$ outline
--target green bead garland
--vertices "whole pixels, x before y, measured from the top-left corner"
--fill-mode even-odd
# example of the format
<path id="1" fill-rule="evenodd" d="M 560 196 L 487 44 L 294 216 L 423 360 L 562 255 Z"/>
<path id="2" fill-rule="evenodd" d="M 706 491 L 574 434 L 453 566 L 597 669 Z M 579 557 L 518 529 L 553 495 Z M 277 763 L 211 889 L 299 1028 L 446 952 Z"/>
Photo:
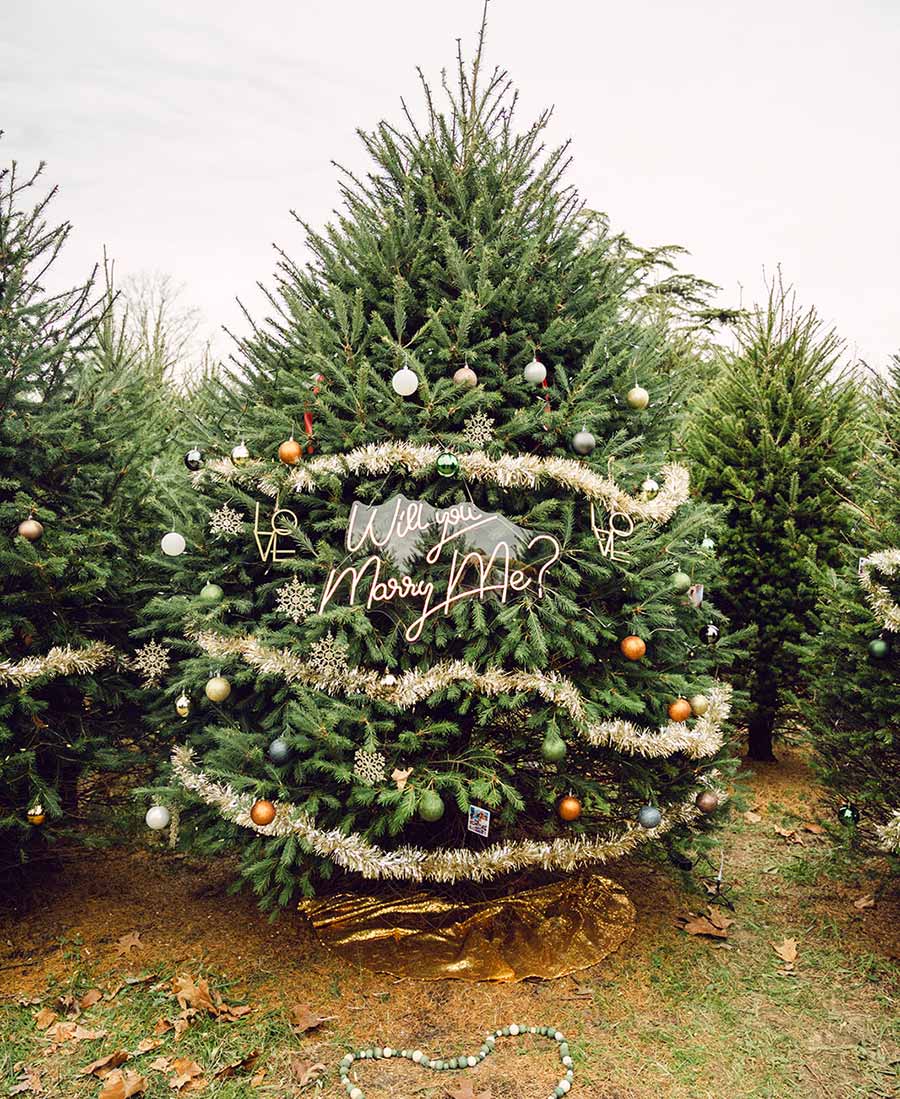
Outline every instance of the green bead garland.
<path id="1" fill-rule="evenodd" d="M 565 1073 L 547 1099 L 560 1099 L 571 1090 L 574 1077 L 574 1067 L 567 1040 L 563 1034 L 554 1027 L 526 1027 L 512 1024 L 496 1030 L 486 1037 L 478 1053 L 474 1055 L 463 1055 L 446 1059 L 430 1059 L 419 1050 L 396 1050 L 390 1047 L 373 1047 L 346 1054 L 339 1063 L 341 1085 L 347 1090 L 349 1099 L 365 1099 L 364 1092 L 349 1077 L 350 1070 L 354 1061 L 397 1057 L 410 1060 L 421 1067 L 440 1072 L 450 1070 L 475 1067 L 493 1051 L 497 1038 L 514 1037 L 528 1034 L 550 1038 L 557 1043 L 561 1062 Z"/>

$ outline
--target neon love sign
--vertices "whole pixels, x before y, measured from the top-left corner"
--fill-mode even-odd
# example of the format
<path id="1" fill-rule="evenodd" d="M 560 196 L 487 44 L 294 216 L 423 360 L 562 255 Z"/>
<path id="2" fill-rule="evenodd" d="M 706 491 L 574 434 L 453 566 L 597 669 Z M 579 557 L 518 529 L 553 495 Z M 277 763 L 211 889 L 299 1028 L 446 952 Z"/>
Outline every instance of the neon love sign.
<path id="1" fill-rule="evenodd" d="M 332 568 L 322 590 L 319 613 L 331 602 L 343 597 L 348 605 L 364 603 L 367 609 L 396 600 L 421 599 L 421 613 L 406 627 L 405 636 L 410 643 L 419 639 L 427 621 L 437 615 L 449 615 L 454 605 L 464 599 L 484 599 L 492 593 L 504 604 L 513 594 L 533 590 L 539 599 L 544 595 L 546 574 L 561 555 L 560 542 L 549 534 L 528 532 L 497 513 L 485 512 L 468 501 L 438 509 L 427 503 L 398 495 L 380 506 L 353 502 L 344 544 L 350 553 L 371 550 L 369 557 L 359 563 Z M 427 575 L 413 574 L 412 568 L 439 567 L 446 560 L 446 586 L 439 591 Z"/>

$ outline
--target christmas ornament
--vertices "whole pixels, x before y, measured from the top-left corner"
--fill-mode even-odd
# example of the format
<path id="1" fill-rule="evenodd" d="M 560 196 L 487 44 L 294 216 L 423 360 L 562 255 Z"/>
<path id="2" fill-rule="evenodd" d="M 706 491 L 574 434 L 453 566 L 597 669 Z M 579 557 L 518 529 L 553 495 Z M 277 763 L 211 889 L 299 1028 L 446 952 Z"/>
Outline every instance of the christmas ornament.
<path id="1" fill-rule="evenodd" d="M 540 385 L 547 379 L 547 370 L 545 366 L 535 358 L 524 368 L 523 374 L 525 381 L 533 385 Z"/>
<path id="2" fill-rule="evenodd" d="M 709 645 L 715 644 L 718 640 L 720 633 L 719 627 L 711 623 L 701 627 L 699 633 L 700 639 Z"/>
<path id="3" fill-rule="evenodd" d="M 488 416 L 484 412 L 478 411 L 464 421 L 463 437 L 466 443 L 475 448 L 481 449 L 494 440 L 493 418 Z"/>
<path id="4" fill-rule="evenodd" d="M 455 371 L 453 378 L 455 384 L 469 388 L 476 386 L 478 381 L 476 373 L 467 364 Z"/>
<path id="5" fill-rule="evenodd" d="M 541 754 L 546 761 L 552 763 L 558 763 L 565 757 L 567 749 L 565 741 L 555 732 L 551 730 L 547 734 L 544 739 L 541 746 Z"/>
<path id="6" fill-rule="evenodd" d="M 650 830 L 655 828 L 661 823 L 662 815 L 660 811 L 657 807 L 650 805 L 646 805 L 639 810 L 638 818 L 638 822 L 643 829 Z"/>
<path id="7" fill-rule="evenodd" d="M 707 552 L 712 552 L 715 550 L 716 544 L 714 540 L 708 536 L 705 536 L 700 543 L 700 548 Z"/>
<path id="8" fill-rule="evenodd" d="M 405 364 L 401 369 L 394 374 L 391 380 L 391 384 L 395 392 L 402 397 L 408 397 L 415 393 L 419 385 L 419 380 L 416 374 Z"/>
<path id="9" fill-rule="evenodd" d="M 845 803 L 838 808 L 837 813 L 837 818 L 840 824 L 848 827 L 856 825 L 860 819 L 860 813 L 857 807 L 851 803 Z"/>
<path id="10" fill-rule="evenodd" d="M 276 610 L 296 623 L 298 623 L 315 612 L 316 607 L 315 588 L 301 582 L 295 575 L 292 580 L 277 590 Z"/>
<path id="11" fill-rule="evenodd" d="M 151 641 L 135 651 L 132 661 L 132 666 L 142 675 L 144 688 L 156 685 L 168 670 L 170 663 L 170 650 L 165 646 L 155 641 Z"/>
<path id="12" fill-rule="evenodd" d="M 191 709 L 191 703 L 189 697 L 184 692 L 176 699 L 175 704 L 176 712 L 183 718 L 189 716 Z"/>
<path id="13" fill-rule="evenodd" d="M 711 814 L 718 808 L 719 802 L 718 796 L 713 792 L 709 790 L 704 790 L 698 794 L 695 800 L 696 807 L 704 814 Z"/>
<path id="14" fill-rule="evenodd" d="M 677 722 L 685 722 L 692 714 L 692 710 L 690 702 L 683 698 L 678 698 L 670 703 L 668 707 L 668 713 L 671 720 Z"/>
<path id="15" fill-rule="evenodd" d="M 28 823 L 34 826 L 39 826 L 43 824 L 46 818 L 43 807 L 40 803 L 36 803 L 27 811 L 26 818 Z"/>
<path id="16" fill-rule="evenodd" d="M 686 573 L 682 571 L 677 571 L 672 577 L 671 583 L 672 587 L 676 594 L 686 594 L 690 588 L 692 582 L 690 576 Z"/>
<path id="17" fill-rule="evenodd" d="M 710 707 L 710 700 L 704 695 L 699 693 L 691 697 L 690 703 L 691 708 L 696 716 L 700 717 L 706 714 Z"/>
<path id="18" fill-rule="evenodd" d="M 574 435 L 572 442 L 573 449 L 580 455 L 586 456 L 591 454 L 594 450 L 596 446 L 596 439 L 594 435 L 584 427 Z"/>
<path id="19" fill-rule="evenodd" d="M 219 603 L 224 596 L 224 592 L 220 585 L 208 581 L 201 590 L 198 597 L 201 602 L 208 605 L 214 605 Z"/>
<path id="20" fill-rule="evenodd" d="M 197 447 L 193 447 L 185 453 L 183 460 L 186 468 L 191 471 L 197 471 L 203 467 L 204 461 L 204 456 L 201 450 Z"/>
<path id="21" fill-rule="evenodd" d="M 436 459 L 435 468 L 437 472 L 441 477 L 448 478 L 454 477 L 458 475 L 460 463 L 456 455 L 449 452 L 444 452 Z"/>
<path id="22" fill-rule="evenodd" d="M 244 441 L 242 439 L 241 442 L 232 448 L 231 455 L 232 461 L 237 465 L 244 465 L 250 458 L 250 453 Z"/>
<path id="23" fill-rule="evenodd" d="M 288 439 L 281 443 L 278 449 L 278 458 L 284 464 L 289 465 L 293 465 L 297 463 L 302 455 L 303 449 L 301 444 L 294 439 L 293 435 Z"/>
<path id="24" fill-rule="evenodd" d="M 654 499 L 658 494 L 660 490 L 660 485 L 654 478 L 646 478 L 641 485 L 641 493 L 644 498 L 649 499 Z"/>
<path id="25" fill-rule="evenodd" d="M 19 535 L 30 542 L 36 542 L 41 538 L 44 532 L 44 528 L 42 524 L 32 516 L 30 516 L 19 523 L 17 530 Z"/>
<path id="26" fill-rule="evenodd" d="M 209 679 L 205 687 L 205 692 L 208 698 L 212 701 L 218 703 L 225 701 L 229 697 L 232 688 L 230 682 L 219 674 Z"/>
<path id="27" fill-rule="evenodd" d="M 444 802 L 436 791 L 429 789 L 425 789 L 422 793 L 419 800 L 418 808 L 418 812 L 421 819 L 427 822 L 435 822 L 441 819 L 445 810 Z"/>
<path id="28" fill-rule="evenodd" d="M 171 531 L 163 536 L 160 544 L 163 552 L 169 556 L 178 556 L 185 552 L 186 546 L 186 542 L 183 536 L 179 533 L 175 531 Z"/>
<path id="29" fill-rule="evenodd" d="M 647 408 L 650 399 L 648 391 L 639 385 L 636 385 L 626 393 L 626 400 L 630 407 L 637 410 L 642 410 Z"/>
<path id="30" fill-rule="evenodd" d="M 582 811 L 582 804 L 580 800 L 571 794 L 562 798 L 558 804 L 557 809 L 558 815 L 563 821 L 572 822 L 580 818 Z"/>
<path id="31" fill-rule="evenodd" d="M 265 826 L 271 823 L 275 819 L 276 811 L 274 804 L 270 801 L 265 799 L 260 799 L 255 802 L 251 808 L 250 813 L 251 820 L 258 826 Z"/>
<path id="32" fill-rule="evenodd" d="M 699 609 L 702 605 L 704 600 L 704 584 L 692 584 L 688 589 L 687 593 L 690 602 L 694 607 Z"/>
<path id="33" fill-rule="evenodd" d="M 383 754 L 377 751 L 371 752 L 359 748 L 354 755 L 354 762 L 353 773 L 364 785 L 371 786 L 384 781 L 387 775 L 386 766 L 386 760 Z"/>
<path id="34" fill-rule="evenodd" d="M 244 520 L 239 512 L 225 504 L 216 511 L 211 513 L 208 526 L 211 533 L 217 539 L 237 536 L 243 532 Z"/>
<path id="35" fill-rule="evenodd" d="M 620 650 L 627 659 L 634 661 L 641 659 L 646 654 L 646 643 L 639 636 L 633 635 L 629 635 L 620 642 Z"/>
<path id="36" fill-rule="evenodd" d="M 171 815 L 169 809 L 161 805 L 155 805 L 148 810 L 145 816 L 145 821 L 148 827 L 153 830 L 160 831 L 168 827 L 171 820 Z"/>
<path id="37" fill-rule="evenodd" d="M 871 657 L 877 660 L 882 659 L 888 655 L 889 647 L 888 642 L 882 638 L 876 638 L 869 642 L 868 646 L 868 650 Z"/>
<path id="38" fill-rule="evenodd" d="M 286 763 L 291 755 L 291 750 L 286 740 L 280 737 L 278 737 L 269 744 L 267 751 L 269 757 L 272 762 L 279 765 Z"/>

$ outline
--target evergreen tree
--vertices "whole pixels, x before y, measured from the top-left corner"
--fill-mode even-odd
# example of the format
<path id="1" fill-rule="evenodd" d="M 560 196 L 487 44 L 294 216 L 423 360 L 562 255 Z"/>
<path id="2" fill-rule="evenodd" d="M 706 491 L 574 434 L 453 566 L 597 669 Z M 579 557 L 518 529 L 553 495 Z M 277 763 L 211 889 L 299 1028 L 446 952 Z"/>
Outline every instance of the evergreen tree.
<path id="1" fill-rule="evenodd" d="M 698 485 L 706 499 L 725 508 L 725 527 L 719 547 L 723 573 L 721 606 L 735 626 L 756 630 L 739 664 L 737 680 L 746 691 L 749 757 L 758 760 L 772 759 L 773 736 L 786 694 L 798 684 L 797 642 L 810 623 L 816 596 L 816 567 L 836 563 L 845 526 L 834 476 L 848 476 L 860 454 L 860 414 L 858 394 L 850 375 L 839 371 L 841 345 L 833 331 L 825 331 L 814 310 L 801 314 L 782 290 L 772 290 L 767 303 L 736 324 L 737 349 L 725 354 L 721 373 L 707 393 L 688 433 L 688 450 L 695 460 Z"/>
<path id="2" fill-rule="evenodd" d="M 209 397 L 206 464 L 194 477 L 210 519 L 206 530 L 188 531 L 189 551 L 170 560 L 169 592 L 148 605 L 149 621 L 183 657 L 150 721 L 162 725 L 177 704 L 190 753 L 176 752 L 173 784 L 153 791 L 163 807 L 182 806 L 181 833 L 210 854 L 239 846 L 243 876 L 267 903 L 282 903 L 336 866 L 371 877 L 482 881 L 531 864 L 561 870 L 627 853 L 645 837 L 676 843 L 710 818 L 719 775 L 728 767 L 723 731 L 730 690 L 716 676 L 729 654 L 720 616 L 698 588 L 715 576 L 715 559 L 701 544 L 715 529 L 710 509 L 689 499 L 686 470 L 666 464 L 666 451 L 684 406 L 683 370 L 673 368 L 674 336 L 648 317 L 647 295 L 697 292 L 699 284 L 667 271 L 668 251 L 639 251 L 584 207 L 564 178 L 569 150 L 543 150 L 546 113 L 522 133 L 515 130 L 514 95 L 502 70 L 482 80 L 480 50 L 441 108 L 426 85 L 426 119 L 361 135 L 373 163 L 366 177 L 342 176 L 343 212 L 321 233 L 305 225 L 312 262 L 303 267 L 282 256 L 270 321 L 254 328 L 232 377 Z"/>
<path id="3" fill-rule="evenodd" d="M 142 596 L 134 588 L 140 573 L 136 555 L 145 542 L 145 515 L 154 509 L 145 472 L 160 447 L 169 418 L 160 376 L 150 375 L 132 351 L 112 308 L 112 290 L 96 284 L 94 274 L 80 287 L 54 294 L 44 286 L 71 228 L 47 223 L 52 191 L 37 198 L 40 171 L 22 179 L 14 165 L 0 173 L 0 530 L 0 868 L 26 863 L 37 848 L 65 832 L 76 804 L 76 783 L 86 767 L 110 767 L 134 758 L 134 730 L 141 728 L 137 708 L 128 704 L 135 678 L 122 666 Z"/>
<path id="4" fill-rule="evenodd" d="M 840 566 L 823 572 L 813 632 L 802 648 L 804 675 L 810 685 L 808 715 L 816 771 L 831 793 L 838 820 L 865 850 L 900 852 L 900 640 L 900 449 L 900 359 L 895 358 L 888 379 L 874 394 L 879 432 L 856 479 L 841 486 L 852 523 Z M 853 825 L 859 813 L 858 829 Z"/>

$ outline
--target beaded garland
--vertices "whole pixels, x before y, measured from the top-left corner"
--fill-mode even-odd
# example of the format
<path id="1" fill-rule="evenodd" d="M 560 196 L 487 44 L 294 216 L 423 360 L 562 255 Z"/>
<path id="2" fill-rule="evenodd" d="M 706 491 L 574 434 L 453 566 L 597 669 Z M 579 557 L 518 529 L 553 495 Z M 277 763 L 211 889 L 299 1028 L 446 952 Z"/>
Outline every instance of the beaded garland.
<path id="1" fill-rule="evenodd" d="M 339 1066 L 341 1083 L 348 1092 L 349 1099 L 365 1099 L 364 1091 L 350 1078 L 350 1070 L 355 1061 L 398 1057 L 409 1060 L 420 1066 L 437 1072 L 477 1067 L 493 1051 L 498 1038 L 532 1035 L 550 1038 L 557 1043 L 560 1060 L 566 1072 L 547 1099 L 560 1099 L 571 1090 L 574 1078 L 574 1067 L 567 1040 L 561 1032 L 552 1026 L 527 1027 L 512 1024 L 487 1035 L 478 1053 L 441 1059 L 431 1059 L 419 1050 L 396 1050 L 390 1047 L 373 1047 L 346 1054 L 342 1059 Z"/>

